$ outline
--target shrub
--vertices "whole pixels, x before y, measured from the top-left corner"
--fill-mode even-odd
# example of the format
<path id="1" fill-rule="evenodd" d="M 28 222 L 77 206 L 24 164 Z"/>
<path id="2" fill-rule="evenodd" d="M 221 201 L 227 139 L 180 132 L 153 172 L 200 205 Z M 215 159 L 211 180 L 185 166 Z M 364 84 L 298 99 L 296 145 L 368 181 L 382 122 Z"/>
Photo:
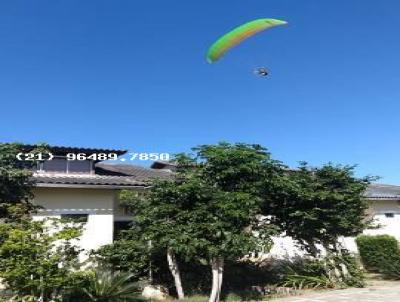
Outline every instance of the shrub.
<path id="1" fill-rule="evenodd" d="M 286 276 L 296 274 L 296 275 L 313 276 L 321 276 L 325 274 L 326 272 L 326 266 L 324 261 L 311 258 L 307 258 L 297 257 L 289 261 L 286 265 L 286 270 L 285 274 Z"/>
<path id="2" fill-rule="evenodd" d="M 349 254 L 347 251 L 343 250 L 340 255 L 335 255 L 333 254 L 323 259 L 297 258 L 295 260 L 288 264 L 287 271 L 283 281 L 280 283 L 284 286 L 294 287 L 294 289 L 313 288 L 333 288 L 356 287 L 364 287 L 364 276 L 360 267 L 361 266 L 355 257 Z"/>
<path id="3" fill-rule="evenodd" d="M 90 282 L 94 277 L 94 272 L 88 270 L 84 270 L 86 271 L 81 271 L 71 272 L 66 281 L 66 285 L 60 293 L 60 295 L 62 298 L 62 302 L 74 302 L 78 301 L 85 302 L 86 295 L 82 289 L 89 286 Z"/>
<path id="4" fill-rule="evenodd" d="M 362 261 L 364 265 L 367 270 L 374 271 L 389 275 L 393 274 L 393 270 L 396 271 L 396 265 L 398 270 L 400 266 L 400 250 L 398 242 L 394 237 L 387 235 L 378 235 L 374 236 L 362 235 L 357 237 L 356 241 Z"/>
<path id="5" fill-rule="evenodd" d="M 248 261 L 238 262 L 227 262 L 225 269 L 225 278 L 224 291 L 227 292 L 239 293 L 241 297 L 243 291 L 247 291 L 253 287 L 261 287 L 268 285 L 280 284 L 286 281 L 286 276 L 293 274 L 312 276 L 319 276 L 325 273 L 325 268 L 323 263 L 309 258 L 296 257 L 289 259 L 285 259 L 269 258 L 261 262 L 252 262 Z"/>
<path id="6" fill-rule="evenodd" d="M 142 301 L 138 284 L 130 281 L 133 276 L 132 274 L 119 272 L 113 272 L 99 268 L 94 271 L 93 277 L 86 286 L 82 289 L 87 298 L 80 301 L 112 302 L 135 302 Z"/>
<path id="7" fill-rule="evenodd" d="M 103 246 L 92 254 L 95 258 L 95 260 L 103 266 L 111 266 L 113 270 L 123 271 L 131 273 L 135 279 L 139 279 L 148 275 L 149 264 L 151 260 L 148 249 L 147 244 L 137 240 L 126 240 L 122 239 L 116 241 L 112 244 Z"/>
<path id="8" fill-rule="evenodd" d="M 324 275 L 318 276 L 311 276 L 299 275 L 295 274 L 293 275 L 288 275 L 287 277 L 287 281 L 283 282 L 283 286 L 288 287 L 289 287 L 300 290 L 303 289 L 308 289 L 333 288 L 336 286 L 334 282 L 328 277 Z"/>
<path id="9" fill-rule="evenodd" d="M 359 258 L 352 255 L 347 252 L 343 251 L 342 250 L 342 255 L 337 257 L 336 260 L 339 264 L 344 264 L 347 270 L 348 274 L 348 275 L 344 276 L 343 280 L 341 281 L 343 282 L 342 286 L 357 287 L 361 288 L 365 286 L 364 273 L 362 269 L 362 266 Z"/>
<path id="10" fill-rule="evenodd" d="M 273 272 L 275 268 L 272 263 L 261 265 L 256 263 L 248 262 L 227 262 L 225 269 L 225 282 L 223 285 L 223 289 L 225 293 L 234 293 L 242 297 L 244 293 L 250 289 L 255 286 L 263 286 L 267 284 L 273 284 L 278 283 L 280 279 L 278 275 Z"/>
<path id="11" fill-rule="evenodd" d="M 383 259 L 380 267 L 380 271 L 386 278 L 395 279 L 400 279 L 400 252 L 396 254 L 391 256 L 386 258 L 387 259 Z"/>
<path id="12" fill-rule="evenodd" d="M 42 297 L 45 299 L 56 298 L 65 288 L 69 286 L 69 282 L 73 270 L 79 266 L 78 260 L 79 248 L 72 243 L 80 235 L 81 227 L 67 226 L 59 223 L 59 221 L 48 219 L 49 220 L 37 221 L 27 220 L 17 226 L 11 226 L 8 224 L 0 224 L 0 235 L 2 242 L 0 245 L 0 276 L 6 284 L 8 289 L 19 298 L 29 295 L 33 296 L 37 298 Z M 59 229 L 55 232 L 49 232 L 54 227 Z"/>

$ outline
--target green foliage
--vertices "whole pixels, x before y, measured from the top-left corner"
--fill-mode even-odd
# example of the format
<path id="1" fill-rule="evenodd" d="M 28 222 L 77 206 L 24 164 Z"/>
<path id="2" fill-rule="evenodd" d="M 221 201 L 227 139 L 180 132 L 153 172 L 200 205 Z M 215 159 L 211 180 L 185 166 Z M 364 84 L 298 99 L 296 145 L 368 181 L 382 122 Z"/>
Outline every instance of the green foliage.
<path id="1" fill-rule="evenodd" d="M 329 273 L 327 267 L 327 263 L 326 259 L 322 260 L 315 259 L 309 258 L 299 258 L 301 257 L 286 262 L 285 270 L 282 283 L 281 281 L 282 286 L 289 287 L 296 289 L 323 288 L 332 288 L 336 286 L 336 283 L 329 277 Z"/>
<path id="2" fill-rule="evenodd" d="M 242 291 L 227 292 L 229 293 L 225 295 L 223 295 L 222 300 L 227 302 L 231 302 L 238 301 L 236 302 L 243 301 L 261 301 L 265 300 L 265 295 L 262 293 L 250 288 Z"/>
<path id="3" fill-rule="evenodd" d="M 33 197 L 31 192 L 33 184 L 31 178 L 32 171 L 26 166 L 28 162 L 20 161 L 16 158 L 17 153 L 24 151 L 22 145 L 18 144 L 9 144 L 1 143 L 0 146 L 0 219 L 6 222 L 14 222 L 20 218 L 20 217 L 28 215 L 34 206 L 30 203 L 30 199 Z"/>
<path id="4" fill-rule="evenodd" d="M 364 287 L 364 277 L 360 268 L 360 265 L 355 258 L 349 255 L 343 255 L 342 260 L 336 259 L 336 264 L 345 263 L 349 274 L 344 278 L 339 279 L 335 276 L 330 276 L 330 272 L 334 266 L 328 259 L 319 259 L 297 257 L 289 259 L 268 259 L 258 263 L 247 261 L 228 261 L 225 266 L 224 271 L 224 279 L 223 292 L 229 294 L 235 295 L 246 301 L 251 300 L 259 300 L 260 292 L 254 292 L 253 287 L 263 289 L 267 286 L 282 285 L 289 281 L 289 276 L 293 275 L 319 278 L 322 280 L 331 278 L 330 283 L 339 288 L 351 286 L 360 287 Z M 188 263 L 181 261 L 181 270 L 187 294 L 207 294 L 210 290 L 211 275 L 207 266 L 194 263 Z M 318 286 L 323 287 L 323 282 Z"/>
<path id="5" fill-rule="evenodd" d="M 116 272 L 112 272 L 108 270 L 100 269 L 96 269 L 87 286 L 82 289 L 85 294 L 87 299 L 83 299 L 79 301 L 113 302 L 130 302 L 141 301 L 139 288 L 137 284 L 130 281 L 133 276 L 128 273 Z"/>
<path id="6" fill-rule="evenodd" d="M 400 253 L 397 253 L 397 254 L 390 258 L 391 259 L 388 258 L 384 259 L 382 264 L 381 273 L 387 278 L 393 279 L 400 280 Z"/>
<path id="7" fill-rule="evenodd" d="M 17 154 L 21 152 L 37 154 L 38 153 L 47 151 L 47 144 L 40 144 L 28 150 L 24 145 L 16 143 L 0 143 L 0 218 L 3 222 L 10 223 L 19 223 L 20 219 L 27 218 L 31 212 L 35 210 L 35 206 L 29 201 L 33 198 L 32 191 L 34 183 L 32 177 L 32 172 L 37 163 L 35 160 L 29 161 L 22 161 L 17 158 Z"/>
<path id="8" fill-rule="evenodd" d="M 395 255 L 400 253 L 398 241 L 393 236 L 385 235 L 378 235 L 374 236 L 366 235 L 361 235 L 356 238 L 356 242 L 358 247 L 361 258 L 366 269 L 374 271 L 379 271 L 382 261 L 389 257 L 391 258 Z"/>
<path id="9" fill-rule="evenodd" d="M 318 276 L 314 276 L 300 275 L 295 274 L 291 275 L 288 275 L 286 279 L 287 279 L 283 284 L 283 286 L 293 288 L 297 290 L 306 289 L 318 289 L 323 288 L 325 289 L 330 288 L 334 288 L 335 284 L 331 279 L 324 275 Z"/>
<path id="10" fill-rule="evenodd" d="M 241 296 L 235 293 L 228 293 L 224 298 L 223 300 L 227 302 L 241 301 L 243 300 Z"/>
<path id="11" fill-rule="evenodd" d="M 398 241 L 394 237 L 387 235 L 378 235 L 374 236 L 364 235 L 356 237 L 356 241 L 362 261 L 366 269 L 382 273 L 385 276 L 391 278 L 400 279 L 400 249 Z"/>
<path id="12" fill-rule="evenodd" d="M 186 261 L 196 261 L 215 264 L 220 267 L 223 262 L 230 259 L 235 260 L 248 254 L 271 246 L 271 236 L 277 232 L 276 228 L 260 216 L 263 201 L 261 195 L 266 184 L 265 179 L 271 180 L 285 174 L 281 164 L 270 158 L 270 154 L 259 145 L 236 144 L 221 143 L 216 145 L 203 145 L 193 149 L 194 154 L 181 154 L 175 157 L 177 173 L 173 179 L 166 181 L 158 181 L 154 183 L 150 191 L 144 196 L 125 192 L 121 194 L 125 206 L 134 210 L 135 220 L 130 234 L 140 234 L 142 241 L 150 241 L 153 249 L 168 251 L 174 259 L 179 258 Z M 213 289 L 213 293 L 219 292 L 219 287 Z M 177 273 L 174 279 L 178 280 Z"/>
<path id="13" fill-rule="evenodd" d="M 149 272 L 149 265 L 152 260 L 151 254 L 149 250 L 148 243 L 142 241 L 137 237 L 135 238 L 123 239 L 116 241 L 112 244 L 104 246 L 95 251 L 95 256 L 98 262 L 99 262 L 104 266 L 111 266 L 113 270 L 118 270 L 131 273 L 132 277 L 135 279 L 139 279 L 148 276 Z"/>
<path id="14" fill-rule="evenodd" d="M 266 203 L 265 212 L 274 216 L 275 222 L 282 226 L 287 235 L 295 239 L 310 253 L 315 256 L 320 254 L 315 245 L 320 244 L 327 249 L 334 252 L 338 251 L 337 239 L 341 236 L 355 236 L 362 232 L 370 223 L 366 218 L 367 200 L 362 196 L 372 178 L 368 177 L 361 179 L 354 177 L 354 166 L 337 166 L 330 164 L 326 165 L 321 168 L 310 168 L 306 163 L 302 163 L 297 171 L 288 172 L 286 188 L 274 201 Z"/>
<path id="15" fill-rule="evenodd" d="M 243 298 L 248 296 L 251 291 L 251 288 L 255 286 L 263 287 L 268 284 L 276 284 L 282 282 L 286 272 L 289 261 L 284 261 L 279 259 L 275 259 L 272 261 L 268 261 L 259 263 L 255 263 L 250 261 L 228 262 L 225 267 L 224 278 L 223 292 L 228 293 L 235 294 Z"/>
<path id="16" fill-rule="evenodd" d="M 341 275 L 338 281 L 341 283 L 341 287 L 356 287 L 361 288 L 365 286 L 365 278 L 361 263 L 359 258 L 355 256 L 350 254 L 343 249 L 340 255 L 333 255 L 333 262 L 336 266 L 335 267 L 343 273 L 343 268 L 347 269 L 348 275 Z M 335 266 L 331 265 L 331 269 Z"/>
<path id="17" fill-rule="evenodd" d="M 15 296 L 8 300 L 3 302 L 42 302 L 36 297 L 31 295 L 27 295 L 22 297 Z"/>
<path id="18" fill-rule="evenodd" d="M 303 258 L 297 258 L 294 260 L 287 263 L 282 284 L 284 286 L 289 286 L 296 289 L 313 288 L 341 288 L 350 286 L 355 287 L 364 287 L 364 277 L 360 266 L 355 257 L 354 257 L 344 251 L 340 256 L 334 255 L 321 259 Z"/>
<path id="19" fill-rule="evenodd" d="M 62 227 L 62 225 L 58 225 L 58 231 L 54 231 L 55 221 L 31 221 L 27 220 L 18 225 L 14 225 L 4 224 L 0 225 L 0 233 L 2 240 L 0 247 L 0 277 L 4 279 L 10 288 L 20 297 L 27 295 L 32 295 L 36 297 L 42 296 L 46 298 L 51 296 L 58 295 L 62 290 L 67 285 L 71 275 L 71 269 L 77 266 L 77 257 L 79 253 L 78 249 L 72 244 L 72 240 L 76 239 L 80 235 L 80 231 L 72 226 Z M 54 232 L 49 233 L 51 227 Z"/>
<path id="20" fill-rule="evenodd" d="M 93 271 L 87 269 L 84 271 L 70 271 L 66 278 L 65 278 L 63 287 L 60 291 L 60 297 L 62 302 L 72 302 L 81 301 L 83 302 L 86 297 L 82 289 L 89 287 L 90 280 L 94 277 Z"/>
<path id="21" fill-rule="evenodd" d="M 296 257 L 296 258 L 290 260 L 284 263 L 285 267 L 285 273 L 284 271 L 285 276 L 290 275 L 316 276 L 322 276 L 326 274 L 326 261 L 317 259 Z"/>
<path id="22" fill-rule="evenodd" d="M 260 244 L 268 244 L 270 236 L 274 229 L 269 225 L 260 223 L 256 216 L 260 211 L 262 201 L 259 195 L 263 178 L 273 175 L 269 171 L 281 171 L 278 163 L 270 159 L 270 155 L 259 145 L 231 144 L 222 143 L 217 145 L 207 145 L 194 148 L 195 155 L 178 155 L 177 160 L 178 164 L 177 168 L 178 174 L 175 180 L 155 183 L 151 191 L 145 198 L 136 203 L 136 216 L 135 227 L 155 245 L 172 248 L 176 253 L 188 258 L 203 258 L 208 259 L 215 256 L 223 256 L 227 258 L 235 259 L 260 248 Z M 259 236 L 255 237 L 250 230 L 258 231 Z"/>
<path id="23" fill-rule="evenodd" d="M 320 278 L 319 286 L 326 286 L 326 279 L 344 286 L 349 285 L 362 286 L 362 276 L 355 262 L 346 254 L 341 253 L 337 240 L 339 236 L 353 236 L 361 232 L 368 224 L 365 218 L 365 211 L 368 205 L 362 195 L 371 178 L 358 179 L 354 175 L 354 167 L 326 165 L 321 168 L 312 168 L 303 163 L 297 171 L 290 171 L 278 161 L 273 160 L 268 152 L 259 145 L 235 144 L 220 143 L 216 145 L 203 145 L 193 149 L 193 154 L 178 154 L 175 159 L 177 172 L 171 181 L 156 181 L 148 193 L 142 194 L 125 191 L 121 195 L 122 202 L 135 214 L 135 221 L 132 228 L 114 250 L 110 248 L 102 252 L 108 262 L 119 268 L 136 272 L 135 264 L 127 264 L 140 258 L 139 253 L 153 254 L 129 243 L 134 238 L 140 237 L 142 242 L 151 242 L 152 249 L 158 251 L 173 250 L 182 264 L 181 268 L 183 284 L 190 287 L 195 292 L 204 292 L 208 286 L 191 277 L 191 271 L 185 271 L 185 267 L 192 267 L 187 263 L 204 264 L 197 267 L 202 270 L 212 257 L 223 257 L 227 263 L 224 290 L 229 293 L 233 287 L 240 288 L 249 283 L 237 281 L 241 274 L 229 272 L 229 265 L 250 252 L 255 252 L 271 245 L 271 236 L 283 230 L 298 241 L 313 255 L 318 255 L 316 245 L 321 244 L 327 249 L 330 256 L 329 262 L 310 263 L 309 271 L 297 271 L 292 275 L 305 276 L 310 282 L 313 277 Z M 350 271 L 348 275 L 333 278 L 330 273 L 341 269 Z M 251 267 L 258 277 L 265 281 L 272 279 L 256 268 Z M 276 282 L 283 282 L 290 272 L 284 270 Z M 206 272 L 201 279 L 209 281 L 210 275 Z M 142 270 L 144 266 L 140 265 L 138 271 Z M 248 279 L 252 278 L 249 274 L 245 275 Z M 139 260 L 144 264 L 148 260 Z M 128 259 L 125 263 L 120 259 Z"/>
<path id="24" fill-rule="evenodd" d="M 208 301 L 208 297 L 204 295 L 191 295 L 184 298 L 185 299 L 180 299 L 179 302 L 206 302 Z M 166 302 L 170 302 L 175 301 L 177 300 L 166 300 Z"/>

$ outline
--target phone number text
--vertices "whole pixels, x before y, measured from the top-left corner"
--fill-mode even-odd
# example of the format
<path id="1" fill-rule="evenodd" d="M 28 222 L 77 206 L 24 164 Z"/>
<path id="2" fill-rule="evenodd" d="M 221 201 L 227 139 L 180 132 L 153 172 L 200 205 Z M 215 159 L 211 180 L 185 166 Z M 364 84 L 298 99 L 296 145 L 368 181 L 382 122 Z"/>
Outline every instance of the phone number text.
<path id="1" fill-rule="evenodd" d="M 25 153 L 21 152 L 16 155 L 16 158 L 21 161 L 49 161 L 55 158 L 64 158 L 69 161 L 83 161 L 87 160 L 100 161 L 110 160 L 119 161 L 126 161 L 128 160 L 133 161 L 137 160 L 144 161 L 170 161 L 170 153 L 158 153 L 136 152 L 132 152 L 127 154 L 127 156 L 120 158 L 118 154 L 114 153 L 93 153 L 89 154 L 83 153 L 68 153 L 64 156 L 56 156 L 49 152 L 45 153 Z"/>

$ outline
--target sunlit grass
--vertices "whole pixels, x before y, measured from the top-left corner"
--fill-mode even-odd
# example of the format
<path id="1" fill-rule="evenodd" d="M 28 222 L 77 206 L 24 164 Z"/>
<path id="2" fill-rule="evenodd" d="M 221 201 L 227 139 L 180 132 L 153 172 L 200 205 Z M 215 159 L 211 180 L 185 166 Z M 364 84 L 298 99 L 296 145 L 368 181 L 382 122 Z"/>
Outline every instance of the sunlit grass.
<path id="1" fill-rule="evenodd" d="M 202 295 L 194 295 L 186 297 L 184 299 L 180 300 L 170 299 L 164 301 L 168 302 L 178 302 L 176 301 L 183 302 L 207 302 L 209 298 L 208 296 Z"/>

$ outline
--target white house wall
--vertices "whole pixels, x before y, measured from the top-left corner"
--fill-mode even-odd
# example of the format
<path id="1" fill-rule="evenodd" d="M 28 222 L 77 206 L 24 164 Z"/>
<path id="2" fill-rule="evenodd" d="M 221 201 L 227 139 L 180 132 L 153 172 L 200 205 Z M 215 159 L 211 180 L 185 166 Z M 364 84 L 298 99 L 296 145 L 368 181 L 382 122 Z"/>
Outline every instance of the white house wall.
<path id="1" fill-rule="evenodd" d="M 400 201 L 392 200 L 379 200 L 371 203 L 371 209 L 374 213 L 374 217 L 377 224 L 378 224 L 382 227 L 375 229 L 368 230 L 364 233 L 371 235 L 384 234 L 388 234 L 393 236 L 400 240 Z M 386 213 L 393 213 L 395 217 L 389 218 L 385 216 Z"/>
<path id="2" fill-rule="evenodd" d="M 47 217 L 60 218 L 60 214 L 88 214 L 88 220 L 84 227 L 84 230 L 79 242 L 79 246 L 87 251 L 99 248 L 104 245 L 112 243 L 113 239 L 114 217 L 113 213 L 116 196 L 116 190 L 98 189 L 64 188 L 46 188 L 39 187 L 34 190 L 35 199 L 34 203 L 44 208 L 34 215 L 34 219 L 42 219 Z M 84 253 L 81 258 L 85 258 Z"/>
<path id="3" fill-rule="evenodd" d="M 376 235 L 387 234 L 396 237 L 400 242 L 400 202 L 396 200 L 375 200 L 370 202 L 370 207 L 369 212 L 373 215 L 375 222 L 381 226 L 376 229 L 369 229 L 364 231 L 364 234 L 369 235 Z M 296 255 L 303 255 L 304 251 L 298 248 L 296 242 L 290 237 L 284 236 L 274 237 L 274 245 L 269 254 L 269 256 L 280 257 L 292 257 Z M 357 246 L 355 242 L 355 238 L 341 238 L 340 241 L 345 248 L 352 252 L 357 252 Z M 386 217 L 385 213 L 393 213 L 395 217 L 391 218 Z"/>
<path id="4" fill-rule="evenodd" d="M 80 246 L 87 251 L 96 249 L 113 241 L 114 221 L 131 219 L 131 216 L 124 216 L 119 207 L 117 202 L 117 191 L 110 189 L 59 188 L 36 187 L 34 191 L 35 197 L 35 203 L 43 207 L 34 217 L 34 219 L 42 219 L 46 217 L 60 218 L 60 214 L 88 214 L 88 221 L 85 226 L 83 234 L 80 240 Z M 379 229 L 373 229 L 367 230 L 363 233 L 370 235 L 385 234 L 391 235 L 400 240 L 400 203 L 396 200 L 377 200 L 371 202 L 370 211 L 376 220 L 381 226 Z M 278 257 L 292 256 L 304 253 L 290 237 L 282 236 L 274 237 L 274 245 L 268 256 L 272 255 Z M 342 238 L 341 241 L 346 248 L 353 252 L 357 252 L 357 248 L 355 243 L 354 238 Z M 385 213 L 393 213 L 395 217 L 391 218 L 386 217 Z"/>

